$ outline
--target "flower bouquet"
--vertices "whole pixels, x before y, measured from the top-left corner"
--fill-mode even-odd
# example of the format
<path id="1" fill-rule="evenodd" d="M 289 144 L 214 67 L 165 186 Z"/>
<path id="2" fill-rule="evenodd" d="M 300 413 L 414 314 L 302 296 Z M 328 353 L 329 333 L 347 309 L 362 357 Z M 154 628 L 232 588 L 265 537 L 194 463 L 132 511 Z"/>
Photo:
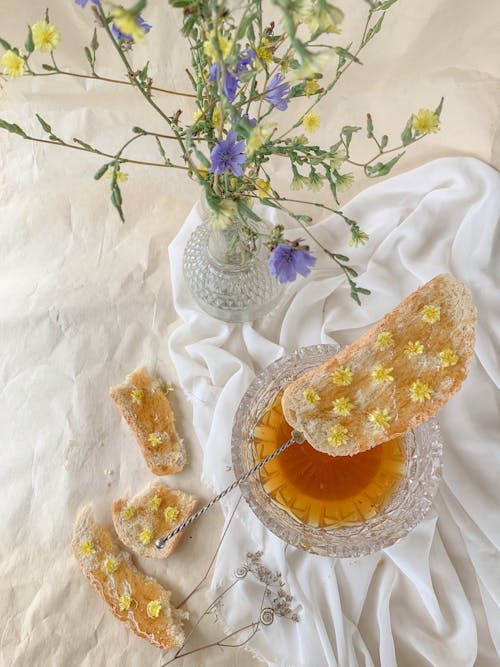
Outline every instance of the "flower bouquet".
<path id="1" fill-rule="evenodd" d="M 112 204 L 124 220 L 122 188 L 127 175 L 123 168 L 130 162 L 148 164 L 126 156 L 129 145 L 153 137 L 159 154 L 158 167 L 183 170 L 200 185 L 203 223 L 187 245 L 184 264 L 185 277 L 200 305 L 214 316 L 234 321 L 251 319 L 267 311 L 280 299 L 283 285 L 309 273 L 316 260 L 310 245 L 324 253 L 343 271 L 355 302 L 370 291 L 356 283 L 357 275 L 346 255 L 331 250 L 318 241 L 310 229 L 310 209 L 315 206 L 335 215 L 347 228 L 351 247 L 367 242 L 369 236 L 339 208 L 338 194 L 348 189 L 355 178 L 350 168 L 362 168 L 366 177 L 386 176 L 403 156 L 407 147 L 439 129 L 442 100 L 435 110 L 423 109 L 409 116 L 398 139 L 391 144 L 388 135 L 376 133 L 371 115 L 366 116 L 366 137 L 374 144 L 374 155 L 363 163 L 352 159 L 352 139 L 364 128 L 345 124 L 330 146 L 318 146 L 310 139 L 322 124 L 317 105 L 331 92 L 349 67 L 361 65 L 360 52 L 381 31 L 386 13 L 398 0 L 366 0 L 366 20 L 357 43 L 342 44 L 341 27 L 344 11 L 326 0 L 271 0 L 264 8 L 260 0 L 246 0 L 237 3 L 223 0 L 169 0 L 171 7 L 183 14 L 182 34 L 187 41 L 192 63 L 186 72 L 192 92 L 181 92 L 159 87 L 149 74 L 149 62 L 135 62 L 134 47 L 153 29 L 147 18 L 147 0 L 140 0 L 129 8 L 104 0 L 73 0 L 96 22 L 89 45 L 83 49 L 89 72 L 71 72 L 59 65 L 54 56 L 61 37 L 47 10 L 44 18 L 30 25 L 23 49 L 0 37 L 3 53 L 0 64 L 6 76 L 75 76 L 134 87 L 165 125 L 165 134 L 140 127 L 131 127 L 131 136 L 117 152 L 111 154 L 78 138 L 68 143 L 37 113 L 37 117 L 46 138 L 32 136 L 17 124 L 0 119 L 0 127 L 24 138 L 81 150 L 106 158 L 95 174 L 96 179 L 109 175 Z M 329 189 L 331 206 L 280 192 L 270 178 L 269 161 L 278 159 L 290 172 L 290 191 Z M 124 70 L 125 80 L 100 75 L 97 59 L 102 34 L 110 41 Z M 301 227 L 304 238 L 288 238 L 284 225 L 265 222 L 271 208 L 283 211 Z M 194 117 L 180 109 L 171 115 L 163 109 L 162 98 L 170 93 L 195 103 Z M 176 142 L 181 157 L 176 162 L 167 157 L 166 141 Z M 297 111 L 290 126 L 286 128 L 279 115 L 296 105 Z M 48 55 L 45 62 L 34 64 L 36 50 Z"/>

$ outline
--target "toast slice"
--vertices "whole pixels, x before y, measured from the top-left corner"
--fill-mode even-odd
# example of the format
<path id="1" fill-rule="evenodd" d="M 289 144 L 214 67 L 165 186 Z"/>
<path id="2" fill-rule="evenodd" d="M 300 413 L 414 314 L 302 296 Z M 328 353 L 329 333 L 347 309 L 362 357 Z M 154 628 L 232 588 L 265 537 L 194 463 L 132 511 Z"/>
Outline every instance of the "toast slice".
<path id="1" fill-rule="evenodd" d="M 115 529 L 121 542 L 134 551 L 144 557 L 160 559 L 167 558 L 175 548 L 182 536 L 182 532 L 168 541 L 163 549 L 156 549 L 155 540 L 166 535 L 170 531 L 185 520 L 192 514 L 197 503 L 197 498 L 182 491 L 169 488 L 166 484 L 155 482 L 131 499 L 125 498 L 118 499 L 113 503 L 112 514 Z"/>
<path id="2" fill-rule="evenodd" d="M 128 625 L 134 633 L 160 649 L 168 649 L 177 648 L 183 645 L 185 638 L 182 622 L 185 615 L 171 606 L 170 599 L 171 594 L 152 578 L 143 574 L 135 567 L 129 554 L 119 548 L 107 530 L 95 521 L 91 507 L 87 506 L 80 513 L 73 528 L 72 550 L 82 572 L 92 586 L 106 603 L 117 618 Z"/>
<path id="3" fill-rule="evenodd" d="M 127 377 L 124 383 L 111 388 L 109 392 L 134 434 L 147 464 L 152 473 L 160 476 L 179 472 L 184 468 L 187 459 L 183 442 L 176 432 L 174 415 L 166 394 L 165 387 L 156 379 L 150 376 L 144 368 L 139 368 Z"/>
<path id="4" fill-rule="evenodd" d="M 321 365 L 292 382 L 284 391 L 282 405 L 286 421 L 294 428 L 302 432 L 314 448 L 335 456 L 354 455 L 400 435 L 435 415 L 458 389 L 465 378 L 474 349 L 474 332 L 476 313 L 469 289 L 450 274 L 437 276 L 412 294 L 355 342 Z"/>

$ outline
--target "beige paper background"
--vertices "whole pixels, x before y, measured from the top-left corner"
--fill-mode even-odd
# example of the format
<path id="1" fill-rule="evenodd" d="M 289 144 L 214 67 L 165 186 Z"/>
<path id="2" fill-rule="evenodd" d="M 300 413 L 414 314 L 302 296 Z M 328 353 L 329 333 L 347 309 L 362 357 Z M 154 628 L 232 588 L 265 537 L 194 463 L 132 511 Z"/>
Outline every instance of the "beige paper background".
<path id="1" fill-rule="evenodd" d="M 7 520 L 0 546 L 1 665 L 160 665 L 157 651 L 135 637 L 110 616 L 77 572 L 67 545 L 76 508 L 93 498 L 100 519 L 109 523 L 109 502 L 129 489 L 136 490 L 151 480 L 129 433 L 106 396 L 107 388 L 141 362 L 172 378 L 165 341 L 177 318 L 171 300 L 166 249 L 197 197 L 197 188 L 180 172 L 129 167 L 130 181 L 123 186 L 127 223 L 122 226 L 108 201 L 108 183 L 91 179 L 101 159 L 68 150 L 31 144 L 0 132 L 0 324 L 2 395 L 0 419 L 5 455 L 0 472 Z M 445 96 L 441 132 L 412 147 L 393 173 L 397 174 L 441 156 L 468 155 L 500 167 L 500 4 L 494 0 L 483 0 L 472 5 L 464 0 L 401 0 L 388 13 L 384 30 L 363 53 L 363 67 L 352 66 L 334 94 L 320 105 L 322 125 L 317 142 L 330 145 L 344 124 L 364 125 L 366 111 L 371 112 L 377 129 L 397 138 L 411 112 L 421 107 L 433 107 Z M 0 83 L 0 116 L 42 136 L 33 114 L 40 113 L 63 138 L 79 137 L 112 152 L 128 138 L 131 125 L 166 130 L 131 89 L 65 77 L 47 77 Z M 151 2 L 145 16 L 154 27 L 146 44 L 136 49 L 137 64 L 151 57 L 154 82 L 180 90 L 189 90 L 183 71 L 188 59 L 179 31 L 180 17 L 166 2 Z M 169 565 L 141 562 L 147 571 L 176 588 L 177 600 L 191 587 L 216 542 L 222 521 L 215 511 L 191 530 Z M 51 20 L 61 28 L 62 40 L 57 50 L 58 61 L 75 71 L 86 71 L 82 49 L 92 35 L 91 13 L 66 0 L 51 5 Z M 0 35 L 16 45 L 24 43 L 26 24 L 42 18 L 46 1 L 24 0 L 0 5 Z M 191 466 L 172 481 L 207 500 L 211 492 L 200 484 L 201 460 L 190 422 L 190 407 L 178 391 L 173 400 L 190 451 Z M 216 651 L 184 660 L 184 665 L 258 665 L 246 652 Z M 365 6 L 362 1 L 343 4 L 348 14 L 345 36 L 358 34 Z M 106 48 L 102 74 L 121 77 L 120 64 Z M 290 174 L 278 163 L 271 169 L 277 188 L 286 191 Z M 179 98 L 163 98 L 166 111 L 193 110 Z M 356 157 L 371 155 L 368 141 L 361 135 L 354 139 Z M 346 200 L 370 184 L 358 173 Z M 156 160 L 152 145 L 131 152 L 139 159 Z M 312 198 L 328 203 L 326 191 Z M 211 628 L 206 637 L 217 637 L 219 630 Z M 192 610 L 202 608 L 203 599 Z"/>

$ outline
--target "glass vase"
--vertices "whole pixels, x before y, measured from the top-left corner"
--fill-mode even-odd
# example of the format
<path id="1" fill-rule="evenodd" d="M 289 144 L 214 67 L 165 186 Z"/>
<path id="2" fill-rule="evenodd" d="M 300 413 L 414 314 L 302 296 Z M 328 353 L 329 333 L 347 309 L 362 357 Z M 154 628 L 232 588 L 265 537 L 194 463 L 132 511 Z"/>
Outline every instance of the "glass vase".
<path id="1" fill-rule="evenodd" d="M 264 221 L 255 222 L 236 213 L 230 223 L 223 229 L 214 229 L 210 222 L 210 211 L 206 202 L 201 200 L 198 207 L 203 222 L 195 230 L 186 244 L 183 259 L 183 268 L 185 279 L 198 305 L 208 314 L 220 320 L 236 323 L 250 321 L 266 315 L 280 301 L 285 289 L 270 272 L 267 261 L 270 253 L 262 241 L 262 235 L 269 235 L 273 225 Z"/>

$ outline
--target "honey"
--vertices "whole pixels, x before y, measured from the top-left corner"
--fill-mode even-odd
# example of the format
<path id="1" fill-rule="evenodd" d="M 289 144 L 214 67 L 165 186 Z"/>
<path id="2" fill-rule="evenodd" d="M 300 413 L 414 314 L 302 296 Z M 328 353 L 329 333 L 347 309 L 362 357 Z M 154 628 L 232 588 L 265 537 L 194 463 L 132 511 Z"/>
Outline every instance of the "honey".
<path id="1" fill-rule="evenodd" d="M 263 467 L 260 472 L 261 483 L 269 496 L 294 518 L 305 524 L 323 528 L 355 525 L 372 518 L 384 508 L 397 491 L 404 473 L 406 460 L 404 439 L 396 438 L 355 456 L 331 456 L 315 449 L 308 443 L 294 444 Z M 256 462 L 262 460 L 290 438 L 292 430 L 284 418 L 281 406 L 281 391 L 263 413 L 254 430 L 254 442 Z"/>

